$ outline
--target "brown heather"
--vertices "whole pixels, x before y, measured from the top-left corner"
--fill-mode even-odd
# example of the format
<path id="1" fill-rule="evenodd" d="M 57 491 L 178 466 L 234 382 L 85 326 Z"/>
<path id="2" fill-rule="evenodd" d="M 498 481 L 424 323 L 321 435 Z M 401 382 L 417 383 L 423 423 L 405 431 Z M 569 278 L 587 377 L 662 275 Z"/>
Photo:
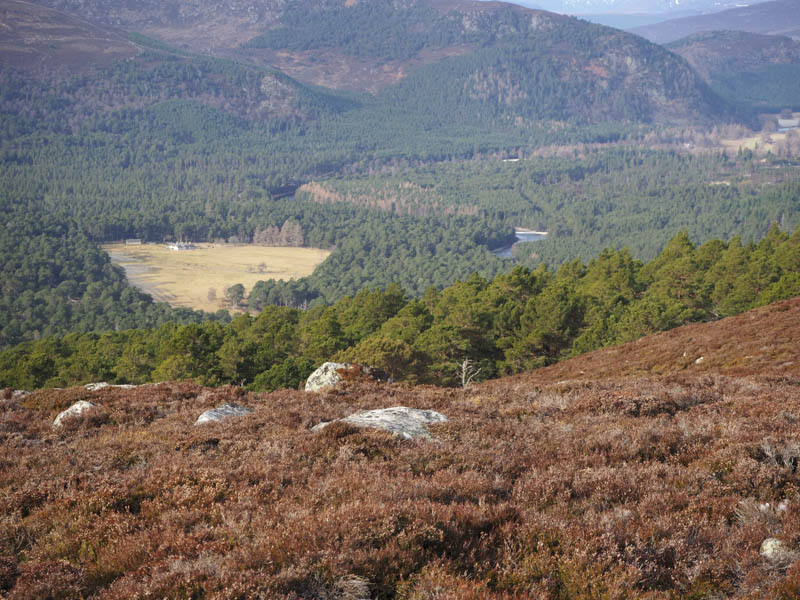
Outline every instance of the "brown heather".
<path id="1" fill-rule="evenodd" d="M 12 599 L 71 598 L 312 598 L 327 599 L 388 598 L 419 599 L 538 598 L 751 598 L 800 598 L 800 432 L 800 350 L 800 298 L 712 324 L 691 326 L 524 375 L 459 390 L 348 382 L 341 390 L 320 394 L 289 391 L 250 395 L 237 388 L 204 389 L 191 383 L 168 383 L 127 390 L 44 390 L 0 403 L 0 594 Z M 317 434 L 308 431 L 314 424 L 362 409 L 397 405 L 439 410 L 452 421 L 431 428 L 437 442 L 403 441 L 381 432 L 334 424 Z M 253 414 L 220 424 L 192 426 L 201 411 L 229 401 L 253 407 Z M 57 412 L 83 398 L 103 405 L 86 418 L 54 431 L 50 426 Z M 773 561 L 759 555 L 760 544 L 770 536 L 782 540 L 786 551 Z"/>

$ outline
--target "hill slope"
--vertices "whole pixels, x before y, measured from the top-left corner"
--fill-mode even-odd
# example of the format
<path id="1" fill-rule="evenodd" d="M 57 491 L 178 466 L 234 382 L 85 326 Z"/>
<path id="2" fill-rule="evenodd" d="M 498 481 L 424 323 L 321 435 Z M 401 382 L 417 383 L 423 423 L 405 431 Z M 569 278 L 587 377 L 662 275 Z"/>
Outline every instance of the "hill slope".
<path id="1" fill-rule="evenodd" d="M 525 5 L 534 6 L 561 13 L 580 15 L 593 14 L 636 15 L 660 16 L 662 21 L 675 16 L 682 16 L 687 14 L 715 12 L 737 6 L 737 2 L 733 0 L 527 0 L 519 3 Z"/>
<path id="2" fill-rule="evenodd" d="M 93 65 L 108 66 L 122 59 L 137 55 L 141 50 L 122 32 L 95 25 L 84 20 L 39 5 L 13 0 L 3 0 L 0 4 L 0 64 L 23 70 L 53 69 L 64 68 L 74 72 L 87 70 Z"/>
<path id="3" fill-rule="evenodd" d="M 774 0 L 753 5 L 734 8 L 712 14 L 680 18 L 635 28 L 630 31 L 657 43 L 667 43 L 702 31 L 732 30 L 766 34 L 796 36 L 800 35 L 800 0 Z"/>
<path id="4" fill-rule="evenodd" d="M 622 345 L 585 354 L 563 362 L 519 376 L 520 381 L 535 383 L 552 383 L 563 379 L 576 380 L 618 379 L 629 377 L 722 374 L 732 376 L 762 376 L 800 378 L 800 350 L 796 341 L 800 338 L 800 296 L 790 300 L 775 303 L 715 322 L 688 325 Z"/>
<path id="5" fill-rule="evenodd" d="M 800 41 L 784 36 L 766 35 L 737 31 L 715 31 L 695 34 L 666 45 L 670 50 L 684 57 L 715 91 L 733 103 L 750 105 L 762 110 L 778 111 L 786 107 L 800 108 Z"/>
<path id="6" fill-rule="evenodd" d="M 235 8 L 199 1 L 188 4 L 138 5 L 135 11 L 125 5 L 65 0 L 46 3 L 101 23 L 114 24 L 190 48 L 276 68 L 307 83 L 373 92 L 388 90 L 378 111 L 407 111 L 412 120 L 433 111 L 439 121 L 455 112 L 460 123 L 484 122 L 499 115 L 508 120 L 574 119 L 590 122 L 613 121 L 703 123 L 729 117 L 725 107 L 682 60 L 629 34 L 559 15 L 503 3 L 433 0 L 417 0 L 401 5 L 385 0 L 366 3 L 337 1 L 254 4 L 248 1 Z"/>
<path id="7" fill-rule="evenodd" d="M 8 391 L 0 405 L 1 489 L 0 588 L 9 598 L 58 597 L 135 597 L 427 598 L 447 593 L 447 598 L 572 597 L 738 597 L 791 598 L 797 594 L 800 523 L 797 423 L 800 413 L 800 379 L 752 363 L 749 376 L 720 375 L 711 353 L 701 372 L 608 379 L 619 357 L 606 352 L 579 381 L 552 383 L 557 375 L 501 380 L 463 390 L 354 384 L 323 394 L 287 391 L 248 396 L 236 388 L 209 390 L 187 383 L 166 383 L 135 388 L 41 390 L 20 399 Z M 800 303 L 797 299 L 727 321 L 675 332 L 670 345 L 697 350 L 700 342 L 736 350 L 729 359 L 798 334 Z M 333 425 L 318 433 L 309 430 L 314 424 L 366 409 L 398 405 L 435 409 L 451 420 L 430 428 L 437 441 L 403 441 L 383 432 Z M 250 406 L 252 414 L 219 424 L 192 426 L 201 411 L 231 401 Z M 89 417 L 52 429 L 54 415 L 79 399 L 100 404 Z M 769 360 L 800 362 L 797 345 L 786 346 L 779 356 L 761 352 Z M 668 371 L 683 366 L 669 352 L 659 363 Z M 662 337 L 641 341 L 639 349 L 662 347 Z"/>

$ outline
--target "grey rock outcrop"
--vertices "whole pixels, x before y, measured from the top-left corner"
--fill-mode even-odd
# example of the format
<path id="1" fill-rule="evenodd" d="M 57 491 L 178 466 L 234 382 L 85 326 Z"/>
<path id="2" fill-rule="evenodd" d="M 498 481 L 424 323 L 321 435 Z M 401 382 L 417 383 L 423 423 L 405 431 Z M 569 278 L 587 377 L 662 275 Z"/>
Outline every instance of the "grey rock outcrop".
<path id="1" fill-rule="evenodd" d="M 242 416 L 253 412 L 252 409 L 242 406 L 234 404 L 225 404 L 225 405 L 212 409 L 207 410 L 200 415 L 194 425 L 199 425 L 208 423 L 219 422 L 229 418 Z"/>
<path id="2" fill-rule="evenodd" d="M 66 419 L 81 417 L 84 413 L 99 405 L 88 401 L 82 400 L 75 403 L 67 409 L 61 412 L 56 418 L 53 423 L 53 428 L 60 428 Z"/>
<path id="3" fill-rule="evenodd" d="M 401 406 L 388 408 L 365 411 L 360 411 L 342 419 L 318 424 L 311 430 L 319 431 L 331 423 L 338 421 L 347 423 L 357 427 L 383 429 L 405 439 L 413 439 L 417 438 L 432 439 L 426 425 L 450 421 L 447 417 L 435 411 L 410 408 Z"/>
<path id="4" fill-rule="evenodd" d="M 389 379 L 387 374 L 383 370 L 372 367 L 364 366 L 348 363 L 326 362 L 311 374 L 308 378 L 305 387 L 305 391 L 315 392 L 330 388 L 335 387 L 347 378 L 360 379 L 371 379 L 377 381 L 384 381 Z"/>

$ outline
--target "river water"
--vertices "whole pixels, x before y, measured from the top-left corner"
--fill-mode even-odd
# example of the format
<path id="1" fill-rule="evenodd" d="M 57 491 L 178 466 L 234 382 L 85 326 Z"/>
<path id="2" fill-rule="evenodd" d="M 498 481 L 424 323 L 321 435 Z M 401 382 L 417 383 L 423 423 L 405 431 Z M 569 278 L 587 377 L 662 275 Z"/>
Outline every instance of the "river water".
<path id="1" fill-rule="evenodd" d="M 525 229 L 515 229 L 515 236 L 518 242 L 527 242 L 538 241 L 547 238 L 547 232 L 532 231 Z M 513 245 L 491 251 L 500 258 L 512 258 L 512 251 Z"/>

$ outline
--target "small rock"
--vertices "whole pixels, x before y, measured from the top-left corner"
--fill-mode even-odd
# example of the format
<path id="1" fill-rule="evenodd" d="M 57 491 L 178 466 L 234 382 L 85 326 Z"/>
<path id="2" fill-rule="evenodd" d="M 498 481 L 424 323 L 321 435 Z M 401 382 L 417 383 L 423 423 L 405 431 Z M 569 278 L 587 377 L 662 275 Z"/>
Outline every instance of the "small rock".
<path id="1" fill-rule="evenodd" d="M 365 427 L 383 429 L 405 439 L 412 439 L 417 438 L 432 439 L 428 431 L 426 425 L 437 423 L 448 422 L 448 418 L 436 411 L 415 409 L 399 406 L 389 408 L 358 412 L 345 418 L 336 420 L 358 427 Z M 317 424 L 312 430 L 319 431 L 334 421 Z"/>
<path id="2" fill-rule="evenodd" d="M 135 385 L 127 384 L 113 385 L 106 382 L 98 382 L 96 383 L 89 383 L 84 386 L 85 389 L 91 391 L 95 391 L 110 387 L 114 388 L 125 389 L 131 389 L 136 387 Z"/>
<path id="3" fill-rule="evenodd" d="M 89 410 L 97 406 L 96 404 L 85 400 L 82 400 L 77 402 L 59 414 L 54 421 L 53 426 L 55 428 L 60 428 L 63 424 L 64 420 L 75 417 L 79 417 Z"/>
<path id="4" fill-rule="evenodd" d="M 695 364 L 701 364 L 704 360 L 704 358 L 705 357 L 701 356 L 695 360 Z"/>
<path id="5" fill-rule="evenodd" d="M 305 387 L 305 391 L 317 392 L 330 387 L 335 387 L 340 383 L 346 379 L 370 379 L 378 381 L 388 380 L 388 375 L 380 369 L 348 363 L 344 363 L 326 362 L 311 374 L 308 378 Z"/>
<path id="6" fill-rule="evenodd" d="M 7 401 L 20 399 L 30 395 L 31 392 L 24 390 L 19 390 L 11 388 L 6 388 L 2 390 L 2 399 Z"/>
<path id="7" fill-rule="evenodd" d="M 200 415 L 195 423 L 197 425 L 214 422 L 219 422 L 225 419 L 229 418 L 242 416 L 252 412 L 252 409 L 242 406 L 234 404 L 225 404 L 223 406 L 207 410 Z"/>
<path id="8" fill-rule="evenodd" d="M 785 557 L 789 553 L 782 541 L 776 538 L 767 538 L 762 543 L 760 547 L 759 554 L 764 557 L 770 560 L 779 560 Z"/>
<path id="9" fill-rule="evenodd" d="M 633 517 L 633 513 L 630 509 L 622 508 L 615 509 L 615 514 L 618 519 L 624 521 L 628 520 Z"/>

